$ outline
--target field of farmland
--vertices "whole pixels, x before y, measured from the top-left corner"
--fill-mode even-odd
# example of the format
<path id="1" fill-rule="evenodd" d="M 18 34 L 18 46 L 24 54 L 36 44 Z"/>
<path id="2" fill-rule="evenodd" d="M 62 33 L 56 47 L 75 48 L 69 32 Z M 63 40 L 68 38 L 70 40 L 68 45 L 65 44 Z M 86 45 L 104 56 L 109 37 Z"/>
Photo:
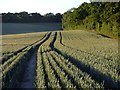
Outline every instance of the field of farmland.
<path id="1" fill-rule="evenodd" d="M 120 85 L 120 79 L 119 72 L 120 74 L 120 69 L 118 66 L 118 40 L 105 37 L 98 35 L 95 33 L 79 30 L 80 31 L 75 30 L 73 31 L 62 31 L 33 33 L 29 34 L 9 35 L 3 35 L 2 47 L 3 51 L 2 52 L 2 56 L 0 60 L 2 64 L 0 66 L 2 70 L 2 76 L 0 79 L 2 82 L 2 87 L 5 88 L 40 88 L 53 89 L 57 89 L 64 90 L 62 89 L 70 90 L 68 89 L 77 90 L 91 89 L 95 90 L 96 88 L 105 89 L 118 89 Z"/>

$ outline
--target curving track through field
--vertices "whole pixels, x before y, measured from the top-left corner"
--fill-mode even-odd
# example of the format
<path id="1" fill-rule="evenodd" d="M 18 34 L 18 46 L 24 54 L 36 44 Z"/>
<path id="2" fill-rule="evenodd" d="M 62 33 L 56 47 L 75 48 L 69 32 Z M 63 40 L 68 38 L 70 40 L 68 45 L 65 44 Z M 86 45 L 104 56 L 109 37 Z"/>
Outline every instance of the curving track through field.
<path id="1" fill-rule="evenodd" d="M 90 68 L 89 64 L 88 66 L 71 56 L 63 53 L 60 49 L 55 47 L 55 43 L 56 45 L 59 41 L 59 45 L 60 43 L 63 47 L 72 48 L 69 46 L 67 46 L 64 44 L 62 38 L 63 40 L 62 33 L 60 32 L 52 32 L 45 34 L 45 35 L 41 40 L 37 41 L 31 45 L 31 48 L 35 47 L 29 59 L 25 64 L 23 69 L 24 69 L 20 74 L 22 73 L 21 77 L 18 78 L 14 85 L 13 84 L 12 86 L 10 81 L 7 85 L 5 82 L 5 85 L 10 87 L 11 88 L 31 88 L 36 89 L 41 82 L 37 82 L 36 77 L 39 76 L 36 70 L 36 69 L 39 70 L 37 63 L 39 62 L 43 70 L 42 70 L 44 74 L 43 78 L 39 77 L 38 79 L 43 80 L 44 84 L 44 86 L 42 86 L 47 88 L 45 89 L 55 89 L 59 87 L 60 90 L 67 89 L 65 90 L 72 89 L 83 90 L 86 85 L 87 89 L 89 86 L 95 88 L 95 86 L 107 89 L 111 89 L 118 88 L 118 82 L 113 81 L 112 79 L 107 76 L 104 75 L 100 72 L 93 68 Z M 14 53 L 17 54 L 21 53 L 21 52 L 25 49 L 21 49 L 20 51 Z M 41 64 L 38 60 L 38 54 L 40 54 L 40 56 Z M 102 86 L 101 84 L 104 80 L 104 85 Z M 42 50 L 38 52 L 39 49 L 41 49 Z M 10 75 L 14 76 L 14 73 Z M 50 69 L 52 73 L 49 72 Z M 51 84 L 56 84 L 52 86 Z M 51 80 L 54 79 L 55 81 Z M 4 60 L 7 61 L 7 60 L 8 59 Z M 79 75 L 78 76 L 78 77 L 75 76 Z M 59 35 L 59 40 L 58 38 Z M 83 82 L 84 84 L 81 83 Z M 109 87 L 110 86 L 112 87 Z"/>

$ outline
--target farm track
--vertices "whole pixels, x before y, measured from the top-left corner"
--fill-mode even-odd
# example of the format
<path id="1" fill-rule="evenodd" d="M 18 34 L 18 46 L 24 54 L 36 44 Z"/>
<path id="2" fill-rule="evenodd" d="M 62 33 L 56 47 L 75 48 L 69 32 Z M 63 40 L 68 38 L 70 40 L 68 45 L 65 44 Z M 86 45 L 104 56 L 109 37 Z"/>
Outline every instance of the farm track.
<path id="1" fill-rule="evenodd" d="M 22 82 L 19 83 L 20 86 L 17 87 L 22 88 L 35 88 L 34 84 L 35 80 L 35 76 L 36 64 L 36 50 L 33 55 L 26 66 L 26 69 L 24 75 L 22 79 Z"/>
<path id="2" fill-rule="evenodd" d="M 22 78 L 21 77 L 22 81 L 16 86 L 19 88 L 35 88 L 35 82 L 36 70 L 36 66 L 37 62 L 36 64 L 37 56 L 37 51 L 40 45 L 42 45 L 44 42 L 48 40 L 51 34 L 51 31 L 49 34 L 44 36 L 41 40 L 44 40 L 42 41 L 37 45 L 33 55 L 29 61 L 28 62 L 26 66 L 26 68 Z"/>
<path id="3" fill-rule="evenodd" d="M 22 48 L 17 51 L 15 51 L 15 52 L 11 54 L 6 57 L 6 56 L 1 59 L 0 58 L 0 63 L 4 64 L 4 62 L 5 62 L 9 59 L 13 57 L 15 54 L 16 56 L 28 47 L 34 45 L 34 44 L 39 42 L 46 37 L 48 33 L 46 33 L 41 39 L 35 42 L 30 45 L 26 46 Z"/>
<path id="4" fill-rule="evenodd" d="M 60 50 L 54 47 L 54 43 L 52 49 L 53 47 L 53 51 L 54 50 L 59 54 L 61 54 L 64 58 L 68 59 L 69 57 L 70 62 L 77 66 L 80 70 L 89 74 L 92 78 L 93 79 L 97 82 L 99 83 L 103 83 L 104 80 L 104 85 L 105 89 L 110 89 L 113 88 L 111 89 L 119 88 L 120 84 L 120 82 L 118 81 L 116 82 L 113 80 L 112 79 L 110 76 L 107 76 L 103 74 L 95 69 L 90 67 L 91 66 L 87 66 L 83 63 L 79 61 L 81 60 L 78 60 L 73 57 L 68 55 L 64 55 Z M 60 44 L 64 47 L 66 47 L 74 49 L 74 48 L 71 47 L 64 44 L 62 40 L 62 34 L 60 31 L 59 35 L 60 33 Z M 93 55 L 93 54 L 85 52 L 86 51 L 81 51 L 80 49 L 80 51 L 88 54 Z M 57 36 L 53 37 L 56 39 Z M 103 59 L 107 59 L 109 58 L 105 58 Z M 98 56 L 97 56 L 95 57 L 100 57 Z"/>

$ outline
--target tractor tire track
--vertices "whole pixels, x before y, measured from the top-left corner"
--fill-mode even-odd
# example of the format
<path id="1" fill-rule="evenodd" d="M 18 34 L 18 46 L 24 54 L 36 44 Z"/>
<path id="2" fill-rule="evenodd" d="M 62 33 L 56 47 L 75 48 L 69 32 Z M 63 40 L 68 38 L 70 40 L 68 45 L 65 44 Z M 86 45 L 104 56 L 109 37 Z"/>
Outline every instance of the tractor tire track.
<path id="1" fill-rule="evenodd" d="M 35 52 L 29 61 L 25 72 L 21 83 L 20 84 L 20 88 L 35 88 L 34 84 L 35 80 L 35 76 L 36 64 L 36 59 L 37 55 L 36 52 L 38 51 L 35 51 Z"/>
<path id="2" fill-rule="evenodd" d="M 51 34 L 51 32 L 45 37 L 47 38 L 45 38 L 37 45 L 36 46 L 35 51 L 34 49 L 34 53 L 31 58 L 28 62 L 26 66 L 26 67 L 23 77 L 20 78 L 22 79 L 20 83 L 19 81 L 19 85 L 18 83 L 17 88 L 27 88 L 31 89 L 29 88 L 35 89 L 35 82 L 36 70 L 37 56 L 37 51 L 40 45 L 41 45 L 48 40 Z"/>

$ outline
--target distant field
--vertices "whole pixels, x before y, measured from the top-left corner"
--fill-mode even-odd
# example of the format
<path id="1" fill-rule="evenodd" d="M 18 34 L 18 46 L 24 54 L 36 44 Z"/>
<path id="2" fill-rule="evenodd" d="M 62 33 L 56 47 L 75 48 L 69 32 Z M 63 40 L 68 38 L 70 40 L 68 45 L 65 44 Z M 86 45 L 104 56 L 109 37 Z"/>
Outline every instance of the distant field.
<path id="1" fill-rule="evenodd" d="M 52 31 L 56 30 L 54 31 L 58 30 L 62 30 L 62 24 L 60 23 L 2 23 L 2 33 L 3 35 L 8 34 L 17 34 L 24 33 L 39 32 Z"/>
<path id="2" fill-rule="evenodd" d="M 18 34 L 4 35 L 2 37 L 2 50 L 3 48 L 2 53 L 7 53 L 14 52 L 20 49 L 33 43 L 39 40 L 43 37 L 46 32 L 42 32 L 40 33 L 36 33 L 22 34 Z"/>
<path id="3" fill-rule="evenodd" d="M 118 66 L 118 40 L 116 39 L 107 38 L 90 32 L 79 30 L 80 31 L 75 30 L 73 31 L 63 31 L 45 32 L 17 35 L 3 35 L 3 57 L 1 57 L 2 64 L 1 67 L 3 71 L 2 78 L 3 84 L 3 88 L 7 88 L 8 87 L 12 88 L 16 87 L 27 88 L 40 88 L 53 89 L 58 88 L 62 90 L 66 88 L 67 89 L 78 89 L 76 90 L 85 89 L 94 89 L 98 88 L 105 89 L 118 89 L 119 84 L 120 80 L 120 77 L 118 76 L 120 69 Z"/>

